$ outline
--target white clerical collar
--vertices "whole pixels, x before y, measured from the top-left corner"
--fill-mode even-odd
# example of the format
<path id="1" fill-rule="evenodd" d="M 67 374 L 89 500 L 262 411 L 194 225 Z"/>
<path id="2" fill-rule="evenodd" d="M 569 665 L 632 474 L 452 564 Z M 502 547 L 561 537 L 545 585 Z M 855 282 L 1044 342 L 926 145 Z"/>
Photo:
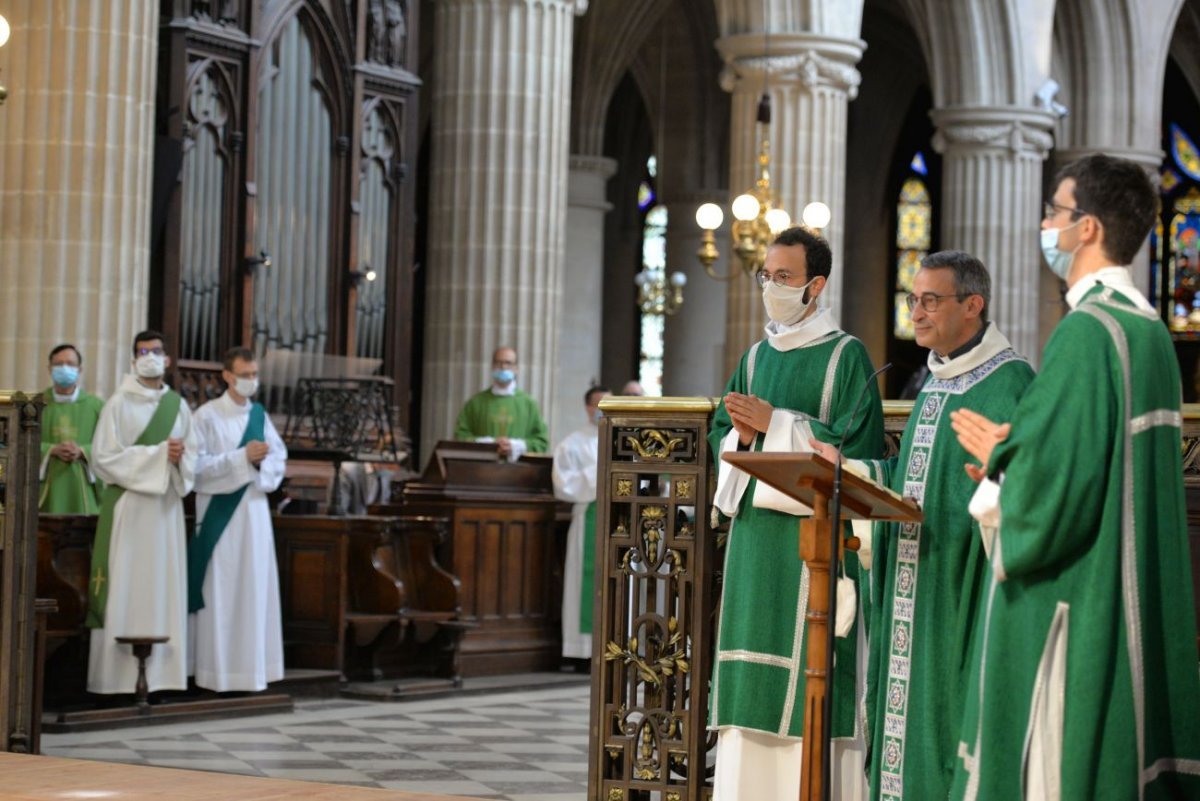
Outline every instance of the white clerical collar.
<path id="1" fill-rule="evenodd" d="M 1066 300 L 1071 309 L 1076 308 L 1088 291 L 1098 284 L 1114 289 L 1144 311 L 1156 311 L 1133 282 L 1129 268 L 1124 266 L 1108 266 L 1084 275 L 1067 291 Z"/>
<path id="2" fill-rule="evenodd" d="M 170 388 L 168 384 L 164 381 L 161 387 L 157 389 L 145 385 L 140 382 L 136 373 L 128 373 L 123 378 L 120 390 L 124 392 L 156 400 L 160 399 Z"/>
<path id="3" fill-rule="evenodd" d="M 72 393 L 60 394 L 55 387 L 52 393 L 54 401 L 60 403 L 72 403 L 77 401 L 81 389 L 77 383 Z"/>
<path id="4" fill-rule="evenodd" d="M 493 395 L 496 396 L 515 396 L 517 389 L 517 382 L 515 378 L 506 387 L 498 387 L 493 383 L 490 388 Z"/>
<path id="5" fill-rule="evenodd" d="M 833 320 L 832 312 L 828 309 L 820 309 L 815 313 L 796 324 L 791 326 L 785 325 L 772 319 L 765 326 L 766 337 L 771 347 L 779 351 L 788 351 L 811 343 L 839 330 Z"/>
<path id="6" fill-rule="evenodd" d="M 995 324 L 989 323 L 980 342 L 972 349 L 954 358 L 944 361 L 931 350 L 928 356 L 927 363 L 931 373 L 936 379 L 950 379 L 969 372 L 1011 346 L 1009 340 L 1000 332 Z"/>
<path id="7" fill-rule="evenodd" d="M 253 403 L 253 398 L 247 398 L 243 404 L 239 404 L 232 396 L 227 389 L 220 397 L 230 409 L 240 413 L 248 413 Z"/>

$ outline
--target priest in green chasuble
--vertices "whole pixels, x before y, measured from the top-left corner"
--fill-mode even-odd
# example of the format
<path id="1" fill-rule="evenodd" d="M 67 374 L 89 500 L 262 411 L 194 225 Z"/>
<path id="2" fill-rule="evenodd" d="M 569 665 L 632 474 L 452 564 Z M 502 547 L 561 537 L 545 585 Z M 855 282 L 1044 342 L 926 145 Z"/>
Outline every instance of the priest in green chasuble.
<path id="1" fill-rule="evenodd" d="M 1140 164 L 1096 154 L 1064 167 L 1043 221 L 1041 246 L 1049 267 L 1067 283 L 1069 311 L 1046 344 L 1041 370 L 1011 415 L 1011 423 L 1002 425 L 980 410 L 953 413 L 954 430 L 973 459 L 969 471 L 982 481 L 971 502 L 990 560 L 976 628 L 952 799 L 1200 799 L 1200 681 L 1181 457 L 1181 382 L 1173 346 L 1165 324 L 1131 279 L 1130 268 L 1156 219 L 1158 196 Z"/>
<path id="2" fill-rule="evenodd" d="M 916 399 L 896 457 L 887 460 L 851 463 L 850 469 L 863 472 L 903 496 L 917 499 L 925 516 L 922 523 L 854 523 L 863 545 L 859 556 L 869 569 L 869 664 L 866 708 L 870 747 L 869 782 L 873 799 L 945 799 L 953 777 L 965 689 L 962 683 L 974 633 L 975 612 L 986 575 L 986 559 L 978 529 L 966 506 L 976 485 L 961 467 L 968 458 L 950 426 L 950 411 L 967 406 L 998 420 L 1007 420 L 1033 376 L 1034 372 L 987 316 L 991 297 L 989 273 L 977 258 L 958 251 L 943 251 L 924 258 L 907 299 L 918 345 L 929 348 L 929 378 Z M 833 446 L 820 448 L 827 458 L 837 458 Z"/>
<path id="3" fill-rule="evenodd" d="M 49 353 L 49 370 L 53 385 L 43 393 L 47 403 L 42 417 L 39 512 L 51 514 L 97 515 L 99 511 L 99 493 L 95 476 L 91 468 L 91 451 L 92 441 L 103 403 L 97 396 L 81 391 L 82 357 L 74 345 L 64 343 L 57 346 Z"/>
<path id="4" fill-rule="evenodd" d="M 500 457 L 508 461 L 515 461 L 525 453 L 546 453 L 549 447 L 548 429 L 535 399 L 517 388 L 517 354 L 513 348 L 505 346 L 495 349 L 492 364 L 492 385 L 471 397 L 460 411 L 455 428 L 455 439 L 496 444 Z"/>
<path id="5" fill-rule="evenodd" d="M 718 731 L 714 801 L 757 801 L 798 797 L 804 717 L 808 573 L 798 555 L 799 522 L 812 511 L 722 461 L 719 454 L 735 450 L 792 452 L 810 450 L 816 438 L 837 442 L 844 432 L 846 453 L 863 459 L 881 456 L 883 443 L 883 411 L 864 344 L 838 328 L 831 313 L 817 303 L 830 274 L 832 258 L 828 243 L 805 228 L 792 228 L 781 233 L 770 247 L 758 278 L 767 315 L 766 337 L 744 353 L 714 416 L 710 444 L 720 469 L 715 504 L 730 519 L 708 726 Z M 834 694 L 832 789 L 836 798 L 861 798 L 864 794 L 862 726 L 856 713 L 865 679 L 859 668 L 860 627 L 856 625 L 836 644 L 837 667 L 829 688 Z M 851 582 L 858 578 L 858 559 L 848 551 L 844 569 Z M 864 403 L 849 432 L 853 407 L 865 389 Z"/>

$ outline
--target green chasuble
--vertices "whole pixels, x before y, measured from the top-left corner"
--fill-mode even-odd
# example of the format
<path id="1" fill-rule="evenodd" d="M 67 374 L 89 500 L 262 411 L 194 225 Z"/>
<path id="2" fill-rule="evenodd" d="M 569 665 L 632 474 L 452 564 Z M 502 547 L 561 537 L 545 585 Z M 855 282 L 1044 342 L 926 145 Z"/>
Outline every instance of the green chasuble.
<path id="1" fill-rule="evenodd" d="M 799 557 L 799 516 L 753 505 L 757 482 L 750 478 L 733 517 L 727 542 L 709 725 L 713 728 L 733 726 L 791 738 L 803 737 L 806 649 L 804 620 L 808 602 L 808 574 Z M 867 352 L 860 340 L 834 329 L 812 341 L 789 350 L 777 350 L 764 340 L 745 354 L 725 390 L 756 395 L 806 424 L 818 440 L 835 443 L 849 424 L 852 408 L 873 371 Z M 833 736 L 852 737 L 855 730 L 857 629 L 836 642 Z M 883 420 L 877 385 L 872 381 L 852 430 L 846 440 L 845 452 L 852 457 L 867 458 L 882 455 Z M 723 402 L 714 414 L 710 443 L 716 460 L 720 458 L 721 442 L 733 428 Z M 856 580 L 859 568 L 856 555 L 847 550 L 846 574 Z M 752 447 L 762 451 L 764 435 L 757 435 Z"/>
<path id="2" fill-rule="evenodd" d="M 1162 321 L 1113 289 L 1095 284 L 1055 330 L 1046 347 L 1041 370 L 1012 415 L 1012 432 L 993 452 L 989 469 L 999 479 L 999 526 L 990 545 L 990 568 L 980 606 L 952 797 L 972 799 L 1200 799 L 1200 682 L 1181 458 L 1181 383 L 1174 348 Z"/>
<path id="3" fill-rule="evenodd" d="M 870 577 L 869 658 L 867 704 L 870 750 L 869 781 L 874 798 L 923 800 L 947 798 L 955 767 L 959 724 L 962 714 L 965 676 L 977 606 L 986 573 L 986 556 L 977 525 L 966 508 L 976 487 L 963 468 L 970 459 L 950 427 L 950 411 L 966 407 L 998 422 L 1007 421 L 1034 374 L 1031 368 L 992 326 L 973 350 L 939 366 L 914 403 L 901 443 L 900 455 L 887 461 L 867 463 L 874 478 L 904 496 L 919 500 L 924 514 L 924 523 L 876 523 Z"/>
<path id="4" fill-rule="evenodd" d="M 512 396 L 496 395 L 488 388 L 470 398 L 459 413 L 455 431 L 455 439 L 468 441 L 485 436 L 524 439 L 529 453 L 546 453 L 549 445 L 547 425 L 543 419 L 536 402 L 530 395 L 518 390 Z"/>
<path id="5" fill-rule="evenodd" d="M 84 460 L 66 462 L 55 457 L 49 457 L 39 497 L 39 511 L 50 514 L 95 515 L 99 513 L 99 487 L 89 479 L 86 462 L 90 461 L 92 441 L 103 403 L 99 397 L 80 391 L 75 402 L 56 402 L 51 388 L 43 392 L 47 402 L 42 420 L 41 441 L 41 453 L 43 461 L 52 447 L 63 442 L 75 442 L 84 451 Z"/>

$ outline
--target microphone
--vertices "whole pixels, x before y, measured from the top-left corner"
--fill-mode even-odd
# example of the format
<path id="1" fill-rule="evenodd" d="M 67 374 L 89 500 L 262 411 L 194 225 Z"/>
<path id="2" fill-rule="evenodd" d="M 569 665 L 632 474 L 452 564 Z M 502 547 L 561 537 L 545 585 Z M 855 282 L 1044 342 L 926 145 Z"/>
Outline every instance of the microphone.
<path id="1" fill-rule="evenodd" d="M 833 715 L 833 697 L 837 609 L 837 585 L 840 559 L 842 468 L 844 443 L 852 430 L 869 389 L 880 375 L 890 369 L 893 364 L 889 362 L 873 372 L 861 388 L 852 410 L 851 416 L 839 440 L 834 465 L 834 476 L 830 518 L 832 546 L 831 551 L 827 628 L 826 659 L 825 668 L 827 687 L 823 702 L 823 717 L 825 729 L 822 733 L 822 759 L 824 780 L 823 793 L 825 801 L 830 798 L 831 774 L 831 734 Z"/>

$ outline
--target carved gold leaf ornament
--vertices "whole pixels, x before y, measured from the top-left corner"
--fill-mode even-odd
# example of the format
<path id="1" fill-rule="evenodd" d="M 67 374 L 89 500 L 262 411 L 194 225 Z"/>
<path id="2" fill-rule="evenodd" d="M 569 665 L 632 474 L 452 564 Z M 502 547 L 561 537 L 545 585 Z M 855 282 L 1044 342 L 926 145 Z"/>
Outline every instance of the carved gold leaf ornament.
<path id="1" fill-rule="evenodd" d="M 620 788 L 610 788 L 609 792 L 607 797 L 608 801 L 624 801 L 625 797 L 624 789 Z"/>
<path id="2" fill-rule="evenodd" d="M 657 642 L 652 638 L 649 643 L 651 652 L 645 660 L 638 652 L 638 637 L 629 638 L 627 646 L 623 648 L 616 642 L 608 642 L 605 649 L 605 661 L 620 661 L 627 666 L 633 666 L 638 674 L 639 680 L 650 684 L 657 688 L 661 688 L 667 679 L 676 673 L 687 673 L 690 667 L 685 654 L 682 632 L 678 631 L 678 620 L 672 616 L 668 621 L 668 638 L 665 643 Z"/>
<path id="3" fill-rule="evenodd" d="M 691 498 L 692 494 L 692 483 L 690 479 L 680 479 L 676 481 L 676 488 L 677 496 L 681 498 Z"/>
<path id="4" fill-rule="evenodd" d="M 641 433 L 640 441 L 637 435 L 628 435 L 625 440 L 632 450 L 641 458 L 655 460 L 664 460 L 681 445 L 687 441 L 685 437 L 673 437 L 668 433 L 653 429 L 643 429 Z"/>
<path id="5" fill-rule="evenodd" d="M 628 496 L 632 494 L 633 482 L 631 479 L 617 479 L 616 484 L 616 496 Z"/>

